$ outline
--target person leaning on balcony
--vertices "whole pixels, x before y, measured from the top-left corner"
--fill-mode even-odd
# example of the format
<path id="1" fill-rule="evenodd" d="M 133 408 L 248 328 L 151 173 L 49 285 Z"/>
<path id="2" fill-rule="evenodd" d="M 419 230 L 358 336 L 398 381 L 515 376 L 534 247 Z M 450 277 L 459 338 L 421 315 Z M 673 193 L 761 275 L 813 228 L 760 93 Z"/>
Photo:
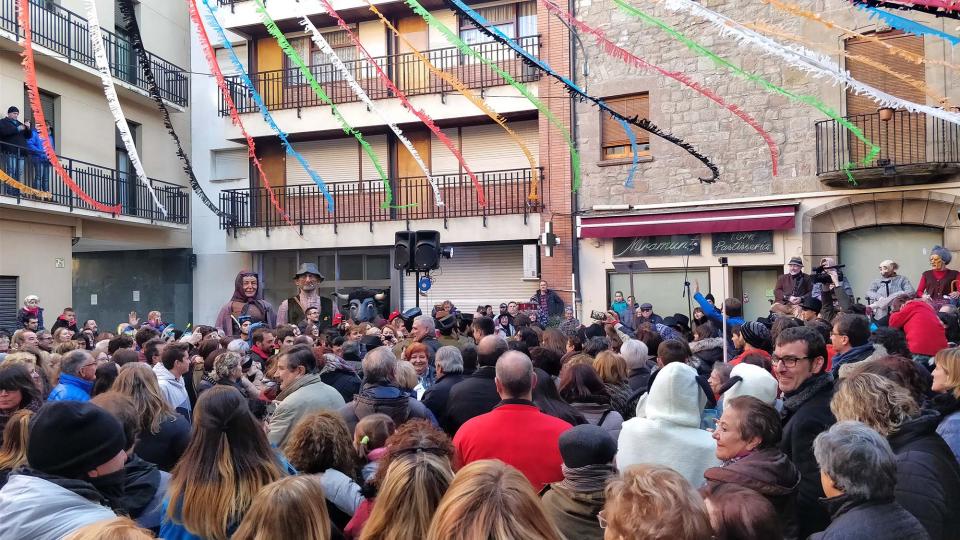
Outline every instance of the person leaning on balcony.
<path id="1" fill-rule="evenodd" d="M 19 122 L 20 110 L 15 106 L 10 106 L 7 111 L 7 116 L 0 120 L 0 143 L 2 143 L 2 152 L 5 156 L 4 168 L 7 174 L 15 179 L 20 179 L 23 173 L 24 158 L 28 152 L 28 140 L 33 137 L 33 131 L 29 121 L 25 122 Z M 8 194 L 17 195 L 19 191 L 8 186 L 6 189 Z"/>

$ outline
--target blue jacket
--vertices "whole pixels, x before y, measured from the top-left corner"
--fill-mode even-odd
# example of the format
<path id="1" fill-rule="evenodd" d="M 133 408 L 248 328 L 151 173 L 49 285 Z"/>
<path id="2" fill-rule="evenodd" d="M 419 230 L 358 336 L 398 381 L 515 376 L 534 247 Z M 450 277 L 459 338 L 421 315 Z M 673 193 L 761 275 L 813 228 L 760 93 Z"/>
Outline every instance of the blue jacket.
<path id="1" fill-rule="evenodd" d="M 66 374 L 61 374 L 59 380 L 59 384 L 53 389 L 48 398 L 48 401 L 63 401 L 67 400 L 82 401 L 89 401 L 94 383 L 91 381 L 87 381 L 78 377 Z"/>
<path id="2" fill-rule="evenodd" d="M 710 304 L 700 292 L 698 292 L 694 295 L 694 299 L 698 304 L 706 316 L 712 321 L 716 323 L 719 328 L 722 323 L 722 316 L 720 310 L 714 306 Z M 735 326 L 742 326 L 745 322 L 742 317 L 728 317 L 726 318 L 728 325 Z"/>
<path id="3" fill-rule="evenodd" d="M 45 150 L 42 142 L 44 138 L 36 131 L 31 138 L 27 140 L 27 147 L 33 160 L 45 162 L 48 161 Z M 50 136 L 51 146 L 55 147 L 53 134 L 51 132 Z"/>

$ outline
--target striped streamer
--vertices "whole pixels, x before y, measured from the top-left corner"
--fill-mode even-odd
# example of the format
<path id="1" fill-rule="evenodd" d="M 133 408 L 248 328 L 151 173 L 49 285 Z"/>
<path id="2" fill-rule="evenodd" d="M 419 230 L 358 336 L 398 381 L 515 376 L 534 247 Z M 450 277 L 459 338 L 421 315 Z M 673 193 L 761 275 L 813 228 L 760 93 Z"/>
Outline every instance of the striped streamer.
<path id="1" fill-rule="evenodd" d="M 302 6 L 298 3 L 300 7 L 301 25 L 305 27 L 311 35 L 313 41 L 323 53 L 329 57 L 332 63 L 353 91 L 369 109 L 375 113 L 389 128 L 408 151 L 413 159 L 422 170 L 432 184 L 436 181 L 431 179 L 432 175 L 430 170 L 423 161 L 418 151 L 396 124 L 389 120 L 388 116 L 379 108 L 362 87 L 358 84 L 350 70 L 346 67 L 330 45 L 309 19 L 303 11 Z M 388 181 L 385 185 L 389 198 L 393 199 Z M 417 206 L 414 203 L 404 207 Z"/>
<path id="2" fill-rule="evenodd" d="M 499 42 L 513 49 L 526 63 L 543 71 L 563 84 L 574 95 L 582 99 L 590 101 L 614 118 L 632 124 L 673 144 L 680 147 L 703 163 L 711 172 L 711 177 L 699 179 L 705 183 L 714 183 L 719 176 L 719 169 L 705 156 L 699 153 L 692 145 L 673 135 L 664 131 L 647 119 L 628 118 L 612 109 L 602 100 L 589 95 L 582 89 L 567 78 L 554 71 L 547 63 L 535 57 L 521 47 L 512 39 L 507 36 L 498 28 L 492 25 L 481 15 L 459 0 L 444 0 L 449 6 L 471 22 L 477 29 Z"/>
<path id="3" fill-rule="evenodd" d="M 90 40 L 95 65 L 99 75 L 108 106 L 137 178 L 146 188 L 158 209 L 166 217 L 167 211 L 158 198 L 143 168 L 134 140 L 117 95 L 104 44 L 104 40 L 98 17 L 96 0 L 86 0 L 85 6 Z"/>
<path id="4" fill-rule="evenodd" d="M 727 109 L 736 116 L 745 122 L 758 133 L 768 146 L 771 158 L 773 176 L 777 176 L 779 152 L 776 144 L 771 135 L 765 131 L 757 120 L 736 105 L 728 103 L 712 90 L 706 88 L 683 73 L 670 71 L 649 62 L 618 46 L 608 38 L 602 30 L 589 26 L 550 0 L 539 0 L 547 9 L 565 20 L 579 30 L 592 35 L 603 48 L 606 53 L 620 60 L 637 68 L 653 70 L 662 75 L 677 81 Z"/>
<path id="5" fill-rule="evenodd" d="M 474 173 L 466 163 L 456 145 L 443 133 L 430 116 L 423 111 L 417 109 L 410 103 L 405 94 L 398 88 L 366 49 L 350 27 L 334 9 L 328 0 L 320 0 L 324 8 L 337 22 L 338 26 L 348 34 L 350 40 L 376 70 L 380 79 L 395 96 L 400 100 L 404 107 L 420 119 L 441 142 L 447 147 L 467 173 L 474 185 L 477 192 L 478 201 L 480 206 L 486 206 L 486 201 L 482 186 Z"/>
<path id="6" fill-rule="evenodd" d="M 521 138 L 510 128 L 506 124 L 506 120 L 475 94 L 453 75 L 437 68 L 430 60 L 414 47 L 412 43 L 389 22 L 375 6 L 367 1 L 370 10 L 379 17 L 380 21 L 404 44 L 432 73 L 449 84 L 502 128 L 521 149 L 529 163 L 532 175 L 531 190 L 528 196 L 530 200 L 539 200 L 538 188 L 539 180 L 536 162 L 530 150 Z"/>
<path id="7" fill-rule="evenodd" d="M 27 88 L 29 101 L 38 132 L 42 137 L 42 144 L 47 158 L 58 176 L 71 191 L 87 204 L 99 211 L 112 214 L 120 214 L 122 209 L 120 204 L 108 206 L 94 199 L 81 188 L 70 176 L 60 162 L 50 142 L 50 135 L 41 104 L 37 82 L 35 61 L 33 50 L 29 0 L 17 0 L 18 10 L 18 21 L 24 35 L 23 40 L 22 64 L 24 71 L 24 83 Z"/>
<path id="8" fill-rule="evenodd" d="M 252 161 L 267 192 L 272 206 L 290 227 L 294 225 L 286 211 L 280 205 L 276 195 L 257 155 L 254 141 L 251 135 L 246 130 L 222 72 L 217 62 L 215 52 L 210 41 L 196 5 L 195 0 L 189 0 L 188 9 L 191 19 L 196 28 L 200 43 L 206 60 L 215 79 L 226 104 L 233 124 L 239 128 L 247 144 L 248 156 Z"/>
<path id="9" fill-rule="evenodd" d="M 264 120 L 280 139 L 286 152 L 297 160 L 318 187 L 323 194 L 327 201 L 328 211 L 332 213 L 334 209 L 334 200 L 321 177 L 309 165 L 303 156 L 292 147 L 285 132 L 282 131 L 273 118 L 260 94 L 244 69 L 232 45 L 227 37 L 223 28 L 216 19 L 215 8 L 210 4 L 210 0 L 201 0 L 207 11 L 207 21 L 215 31 L 229 54 L 231 61 L 245 86 L 259 109 Z"/>
<path id="10" fill-rule="evenodd" d="M 895 1 L 873 0 L 852 0 L 853 3 L 868 5 L 874 7 L 880 7 L 889 9 L 908 10 L 930 14 L 939 17 L 945 17 L 960 20 L 960 14 L 958 11 L 960 4 L 954 1 L 926 0 L 911 0 Z"/>
<path id="11" fill-rule="evenodd" d="M 859 128 L 828 107 L 818 98 L 813 96 L 797 94 L 778 86 L 755 74 L 745 71 L 707 49 L 671 27 L 663 21 L 651 16 L 621 0 L 613 0 L 621 10 L 638 18 L 649 25 L 658 27 L 691 50 L 711 59 L 715 64 L 721 66 L 769 91 L 778 93 L 794 101 L 806 104 L 820 111 L 847 129 L 871 149 L 859 163 L 868 164 L 879 154 L 880 148 L 867 139 Z M 848 163 L 842 167 L 850 182 L 855 182 L 850 170 L 854 164 Z"/>
<path id="12" fill-rule="evenodd" d="M 854 2 L 854 5 L 859 9 L 868 13 L 871 19 L 876 18 L 880 19 L 889 26 L 916 35 L 929 35 L 941 38 L 947 41 L 953 46 L 960 44 L 960 37 L 951 35 L 925 25 L 883 10 L 873 7 Z"/>
<path id="13" fill-rule="evenodd" d="M 393 196 L 389 180 L 375 152 L 359 131 L 353 128 L 346 120 L 333 102 L 320 85 L 300 55 L 294 49 L 268 13 L 262 0 L 254 0 L 262 22 L 269 32 L 277 41 L 282 51 L 299 70 L 306 80 L 313 91 L 325 104 L 329 105 L 333 114 L 344 133 L 355 138 L 376 169 L 385 188 L 386 197 L 380 207 L 384 209 L 391 207 Z M 436 185 L 431 182 L 433 186 L 438 205 L 443 205 Z"/>
<path id="14" fill-rule="evenodd" d="M 424 19 L 430 27 L 440 32 L 449 42 L 453 44 L 464 54 L 481 62 L 494 71 L 510 85 L 519 92 L 545 116 L 551 124 L 553 124 L 562 135 L 568 146 L 571 157 L 571 166 L 573 173 L 573 191 L 578 191 L 581 180 L 580 163 L 581 159 L 579 154 L 568 130 L 545 104 L 530 92 L 526 85 L 518 82 L 495 62 L 488 59 L 460 39 L 458 35 L 428 12 L 417 0 L 405 0 L 406 4 L 418 15 Z"/>

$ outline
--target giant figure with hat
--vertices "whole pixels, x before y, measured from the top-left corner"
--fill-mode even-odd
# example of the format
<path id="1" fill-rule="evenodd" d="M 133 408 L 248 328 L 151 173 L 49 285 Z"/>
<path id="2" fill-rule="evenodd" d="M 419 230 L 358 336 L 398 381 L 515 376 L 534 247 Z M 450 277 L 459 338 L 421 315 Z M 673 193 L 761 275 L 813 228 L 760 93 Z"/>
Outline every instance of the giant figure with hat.
<path id="1" fill-rule="evenodd" d="M 319 310 L 321 327 L 329 325 L 334 314 L 332 299 L 319 295 L 319 286 L 325 278 L 318 269 L 315 263 L 302 263 L 293 278 L 298 290 L 298 294 L 283 301 L 278 308 L 277 325 L 288 324 L 299 325 L 306 317 L 305 313 L 308 308 L 314 307 Z"/>
<path id="2" fill-rule="evenodd" d="M 235 289 L 231 298 L 221 309 L 216 320 L 216 327 L 222 330 L 227 336 L 240 336 L 240 324 L 239 318 L 246 316 L 253 324 L 262 323 L 272 329 L 276 323 L 276 315 L 272 305 L 263 298 L 263 283 L 258 274 L 250 271 L 242 270 L 237 275 L 235 279 Z"/>

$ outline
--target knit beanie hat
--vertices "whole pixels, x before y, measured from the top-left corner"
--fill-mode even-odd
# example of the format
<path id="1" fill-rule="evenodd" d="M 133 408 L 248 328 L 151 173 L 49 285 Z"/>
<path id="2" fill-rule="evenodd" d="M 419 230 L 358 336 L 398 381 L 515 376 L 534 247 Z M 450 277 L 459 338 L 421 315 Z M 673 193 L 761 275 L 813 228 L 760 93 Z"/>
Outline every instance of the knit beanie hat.
<path id="1" fill-rule="evenodd" d="M 30 467 L 45 473 L 68 478 L 81 479 L 89 472 L 111 460 L 126 447 L 123 427 L 119 420 L 105 410 L 86 402 L 70 401 L 56 401 L 45 404 L 31 421 L 27 457 Z"/>
<path id="2" fill-rule="evenodd" d="M 577 468 L 592 465 L 606 465 L 612 463 L 617 452 L 617 441 L 611 436 L 607 430 L 593 424 L 582 424 L 569 429 L 559 437 L 559 449 L 565 466 L 569 468 Z"/>
<path id="3" fill-rule="evenodd" d="M 768 328 L 760 322 L 754 321 L 750 321 L 742 325 L 740 329 L 741 335 L 746 342 L 754 347 L 765 350 L 769 348 L 770 332 Z"/>

